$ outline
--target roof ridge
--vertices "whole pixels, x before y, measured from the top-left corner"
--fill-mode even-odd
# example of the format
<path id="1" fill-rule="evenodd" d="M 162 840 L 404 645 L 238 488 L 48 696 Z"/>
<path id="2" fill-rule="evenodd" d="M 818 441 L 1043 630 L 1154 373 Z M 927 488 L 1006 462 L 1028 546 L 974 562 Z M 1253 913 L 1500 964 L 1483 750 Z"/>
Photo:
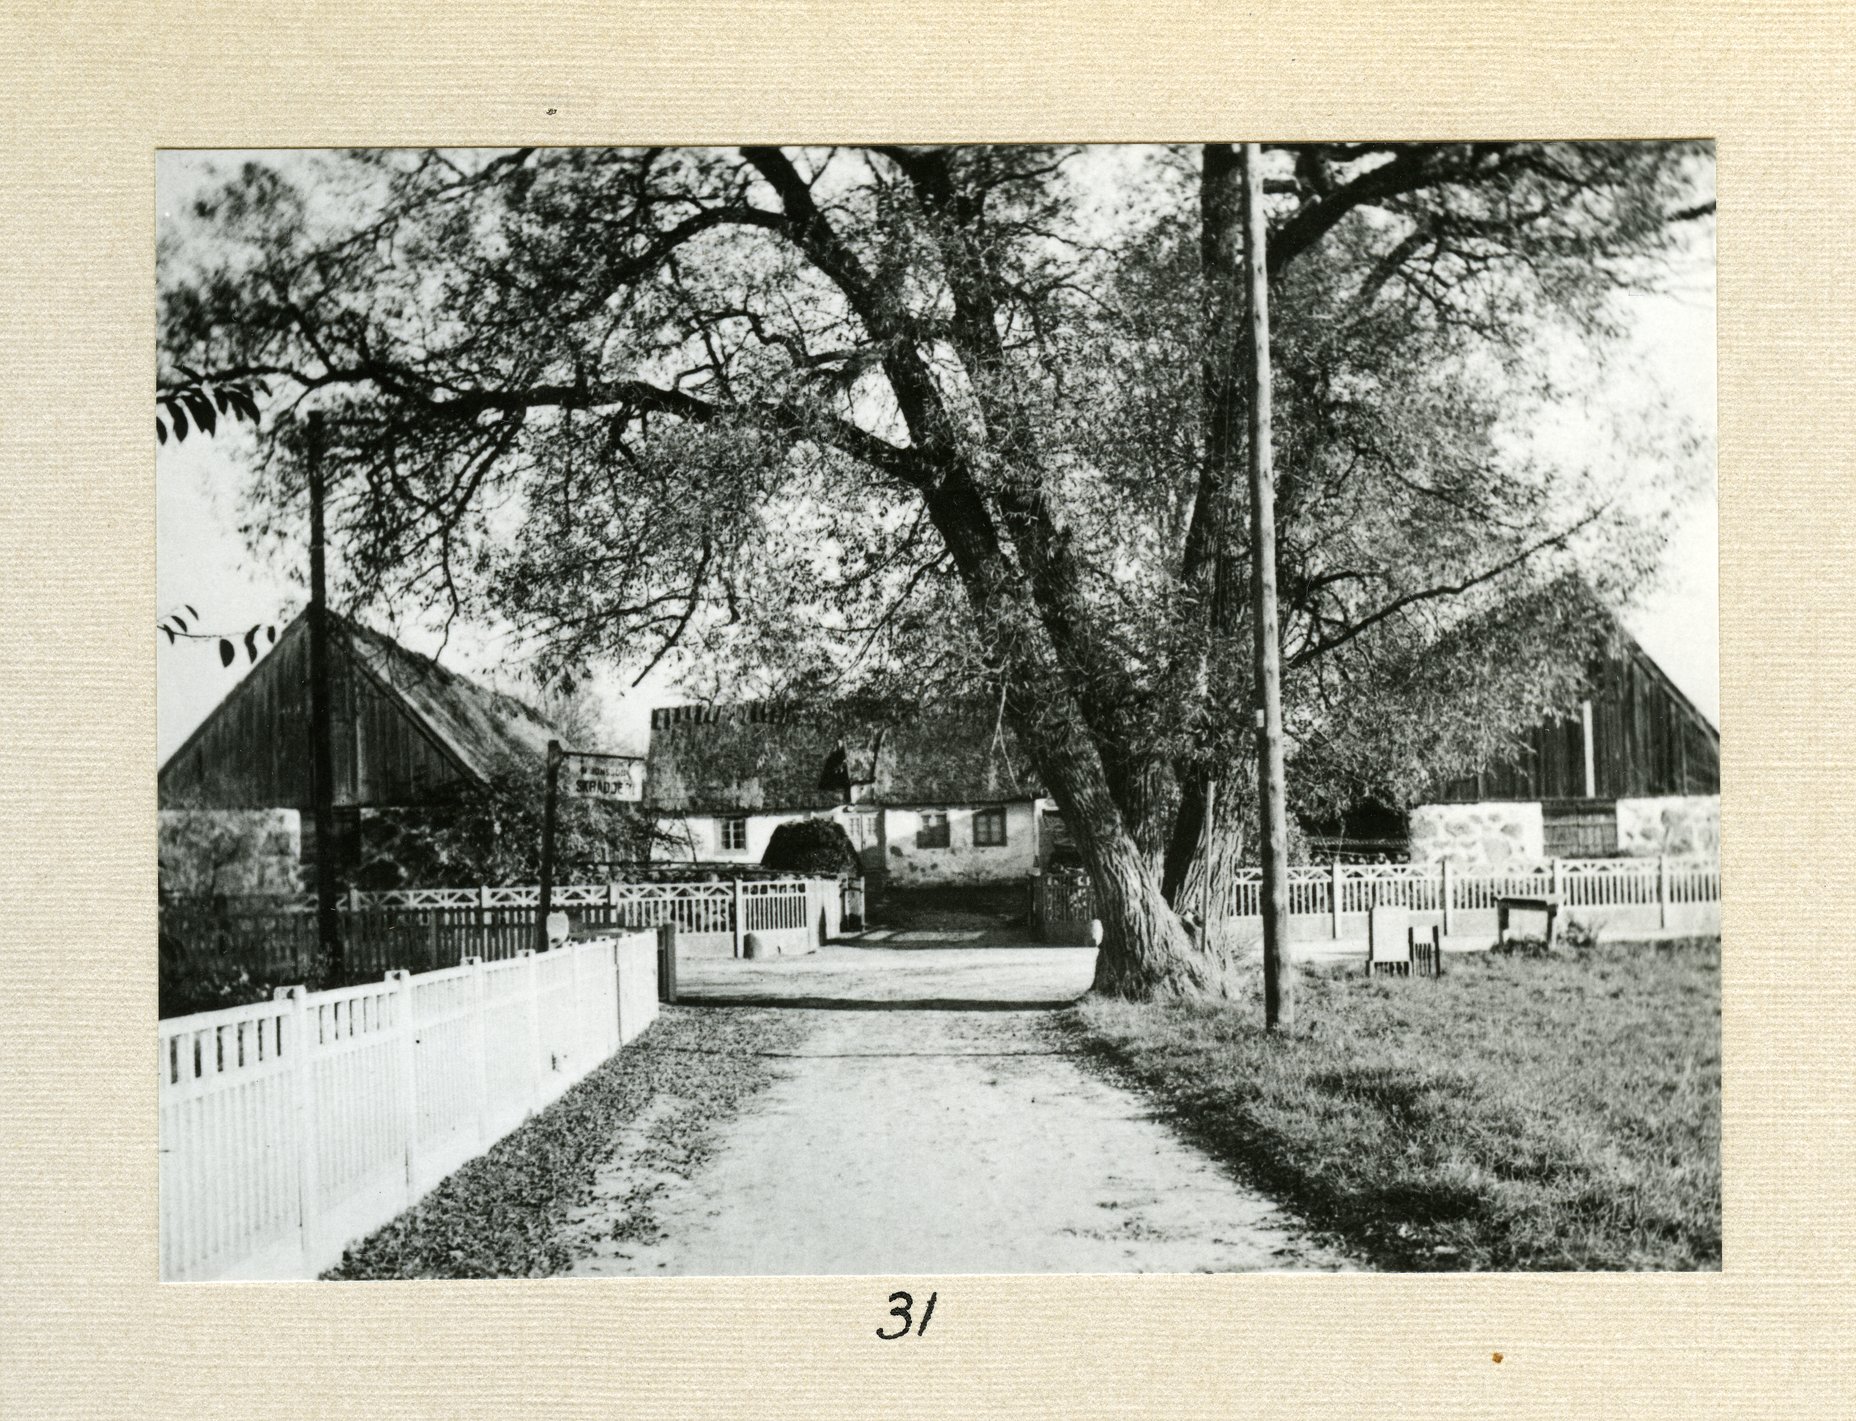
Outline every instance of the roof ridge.
<path id="1" fill-rule="evenodd" d="M 702 813 L 762 808 L 782 811 L 844 803 L 843 794 L 832 792 L 838 781 L 875 786 L 867 802 L 918 803 L 994 802 L 1035 793 L 1035 770 L 1007 727 L 996 724 L 996 696 L 938 699 L 913 716 L 897 707 L 861 706 L 855 698 L 802 705 L 768 702 L 687 704 L 653 707 L 647 762 L 647 796 L 660 807 Z"/>
<path id="2" fill-rule="evenodd" d="M 347 630 L 374 641 L 399 658 L 413 662 L 419 670 L 434 672 L 440 677 L 467 687 L 476 694 L 507 702 L 552 729 L 552 723 L 535 705 L 519 696 L 483 682 L 401 642 L 394 636 L 339 613 L 330 612 Z"/>
<path id="3" fill-rule="evenodd" d="M 897 721 L 908 715 L 939 711 L 962 713 L 993 705 L 990 697 L 976 696 L 912 701 L 863 700 L 857 697 L 802 701 L 784 701 L 771 698 L 759 698 L 736 701 L 689 701 L 651 707 L 650 724 L 654 730 L 684 724 L 715 724 L 729 722 L 755 724 L 796 724 L 839 716 L 864 724 L 875 724 L 885 718 L 878 712 L 888 710 Z"/>

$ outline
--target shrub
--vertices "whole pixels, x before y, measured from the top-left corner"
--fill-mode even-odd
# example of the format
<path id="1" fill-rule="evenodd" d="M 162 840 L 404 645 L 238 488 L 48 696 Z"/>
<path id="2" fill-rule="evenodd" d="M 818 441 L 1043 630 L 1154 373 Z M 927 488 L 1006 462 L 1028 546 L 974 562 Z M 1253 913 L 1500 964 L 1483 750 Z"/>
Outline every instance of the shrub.
<path id="1" fill-rule="evenodd" d="M 1528 934 L 1511 933 L 1505 939 L 1494 944 L 1492 951 L 1501 955 L 1523 957 L 1542 957 L 1548 955 L 1549 951 L 1548 943 L 1544 937 Z"/>
<path id="2" fill-rule="evenodd" d="M 1543 936 L 1523 933 L 1511 933 L 1505 941 L 1496 943 L 1492 949 L 1498 954 L 1516 957 L 1543 957 L 1551 955 L 1580 955 L 1589 953 L 1599 946 L 1599 935 L 1587 924 L 1575 918 L 1568 918 L 1557 930 L 1551 947 Z"/>
<path id="3" fill-rule="evenodd" d="M 853 876 L 860 872 L 861 862 L 854 846 L 842 826 L 830 818 L 815 817 L 775 826 L 762 860 L 764 868 L 829 877 Z"/>
<path id="4" fill-rule="evenodd" d="M 161 1019 L 270 1000 L 278 986 L 304 982 L 313 989 L 321 984 L 324 971 L 271 971 L 252 963 L 246 948 L 229 928 L 201 915 L 187 915 L 176 921 L 164 921 L 159 934 L 158 1015 Z"/>
<path id="5" fill-rule="evenodd" d="M 296 810 L 226 810 L 181 803 L 163 807 L 158 814 L 158 861 L 160 889 L 166 894 L 204 898 L 225 894 L 293 894 L 301 890 L 299 870 L 301 828 Z"/>
<path id="6" fill-rule="evenodd" d="M 381 810 L 363 815 L 359 862 L 349 881 L 364 889 L 536 883 L 545 809 L 545 770 L 538 764 L 509 764 L 494 772 L 484 786 L 460 786 L 419 807 Z M 557 882 L 576 872 L 581 865 L 648 860 L 654 844 L 669 841 L 635 806 L 560 794 L 556 802 L 555 850 Z"/>
<path id="7" fill-rule="evenodd" d="M 1596 948 L 1600 944 L 1597 932 L 1586 923 L 1576 918 L 1569 918 L 1559 935 L 1561 943 L 1565 948 L 1577 952 L 1586 952 Z"/>

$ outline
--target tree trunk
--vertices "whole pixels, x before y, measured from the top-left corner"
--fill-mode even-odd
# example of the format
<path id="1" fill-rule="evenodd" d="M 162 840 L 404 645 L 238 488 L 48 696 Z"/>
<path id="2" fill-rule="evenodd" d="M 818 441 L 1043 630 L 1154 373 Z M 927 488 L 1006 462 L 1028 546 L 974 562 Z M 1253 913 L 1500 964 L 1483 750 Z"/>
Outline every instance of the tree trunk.
<path id="1" fill-rule="evenodd" d="M 1096 915 L 1102 927 L 1093 989 L 1106 994 L 1136 999 L 1170 995 L 1219 994 L 1224 988 L 1221 966 L 1183 922 L 1163 890 L 1156 856 L 1143 851 L 1115 800 L 1098 750 L 1074 716 L 1064 714 L 1069 698 L 1047 683 L 1039 692 L 1008 697 L 1008 708 L 1022 741 L 1032 751 L 1042 777 L 1061 808 L 1089 877 Z"/>
<path id="2" fill-rule="evenodd" d="M 1221 992 L 1223 984 L 1219 963 L 1194 936 L 1166 900 L 1150 867 L 1124 835 L 1120 842 L 1099 846 L 1095 854 L 1083 850 L 1103 935 L 1098 951 L 1093 989 L 1104 994 L 1136 999 L 1173 995 L 1209 995 Z"/>
<path id="3" fill-rule="evenodd" d="M 1202 835 L 1168 896 L 1178 912 L 1198 919 L 1216 934 L 1230 908 L 1235 873 L 1242 861 L 1243 851 L 1254 829 L 1255 805 L 1237 802 L 1242 789 L 1233 779 L 1219 784 L 1219 801 L 1214 828 L 1208 839 Z"/>

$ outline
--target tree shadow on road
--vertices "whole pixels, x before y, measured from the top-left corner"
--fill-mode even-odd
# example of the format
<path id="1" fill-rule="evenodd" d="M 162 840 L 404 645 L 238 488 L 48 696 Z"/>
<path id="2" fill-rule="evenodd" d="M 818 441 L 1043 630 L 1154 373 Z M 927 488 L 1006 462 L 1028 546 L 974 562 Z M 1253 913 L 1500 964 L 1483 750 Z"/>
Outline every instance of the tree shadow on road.
<path id="1" fill-rule="evenodd" d="M 729 1008 L 759 1008 L 850 1011 L 1038 1012 L 1063 1010 L 1073 1006 L 1080 997 L 1048 999 L 991 999 L 939 997 L 876 999 L 829 996 L 765 994 L 745 995 L 678 995 L 676 1006 L 702 1009 Z"/>

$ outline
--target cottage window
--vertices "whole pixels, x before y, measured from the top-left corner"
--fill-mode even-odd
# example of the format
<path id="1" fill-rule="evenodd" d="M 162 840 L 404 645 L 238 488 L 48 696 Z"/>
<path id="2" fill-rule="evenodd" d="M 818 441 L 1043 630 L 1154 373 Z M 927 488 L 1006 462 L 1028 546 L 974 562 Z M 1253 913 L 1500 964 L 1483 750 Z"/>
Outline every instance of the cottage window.
<path id="1" fill-rule="evenodd" d="M 747 846 L 747 819 L 743 817 L 731 817 L 720 820 L 720 846 L 723 851 L 738 850 L 745 850 Z"/>
<path id="2" fill-rule="evenodd" d="M 1002 806 L 976 810 L 973 819 L 973 842 L 976 847 L 1005 846 L 1007 842 L 1006 809 Z"/>
<path id="3" fill-rule="evenodd" d="M 920 849 L 947 849 L 951 844 L 947 814 L 943 811 L 921 811 L 920 824 L 916 838 L 916 846 Z"/>

